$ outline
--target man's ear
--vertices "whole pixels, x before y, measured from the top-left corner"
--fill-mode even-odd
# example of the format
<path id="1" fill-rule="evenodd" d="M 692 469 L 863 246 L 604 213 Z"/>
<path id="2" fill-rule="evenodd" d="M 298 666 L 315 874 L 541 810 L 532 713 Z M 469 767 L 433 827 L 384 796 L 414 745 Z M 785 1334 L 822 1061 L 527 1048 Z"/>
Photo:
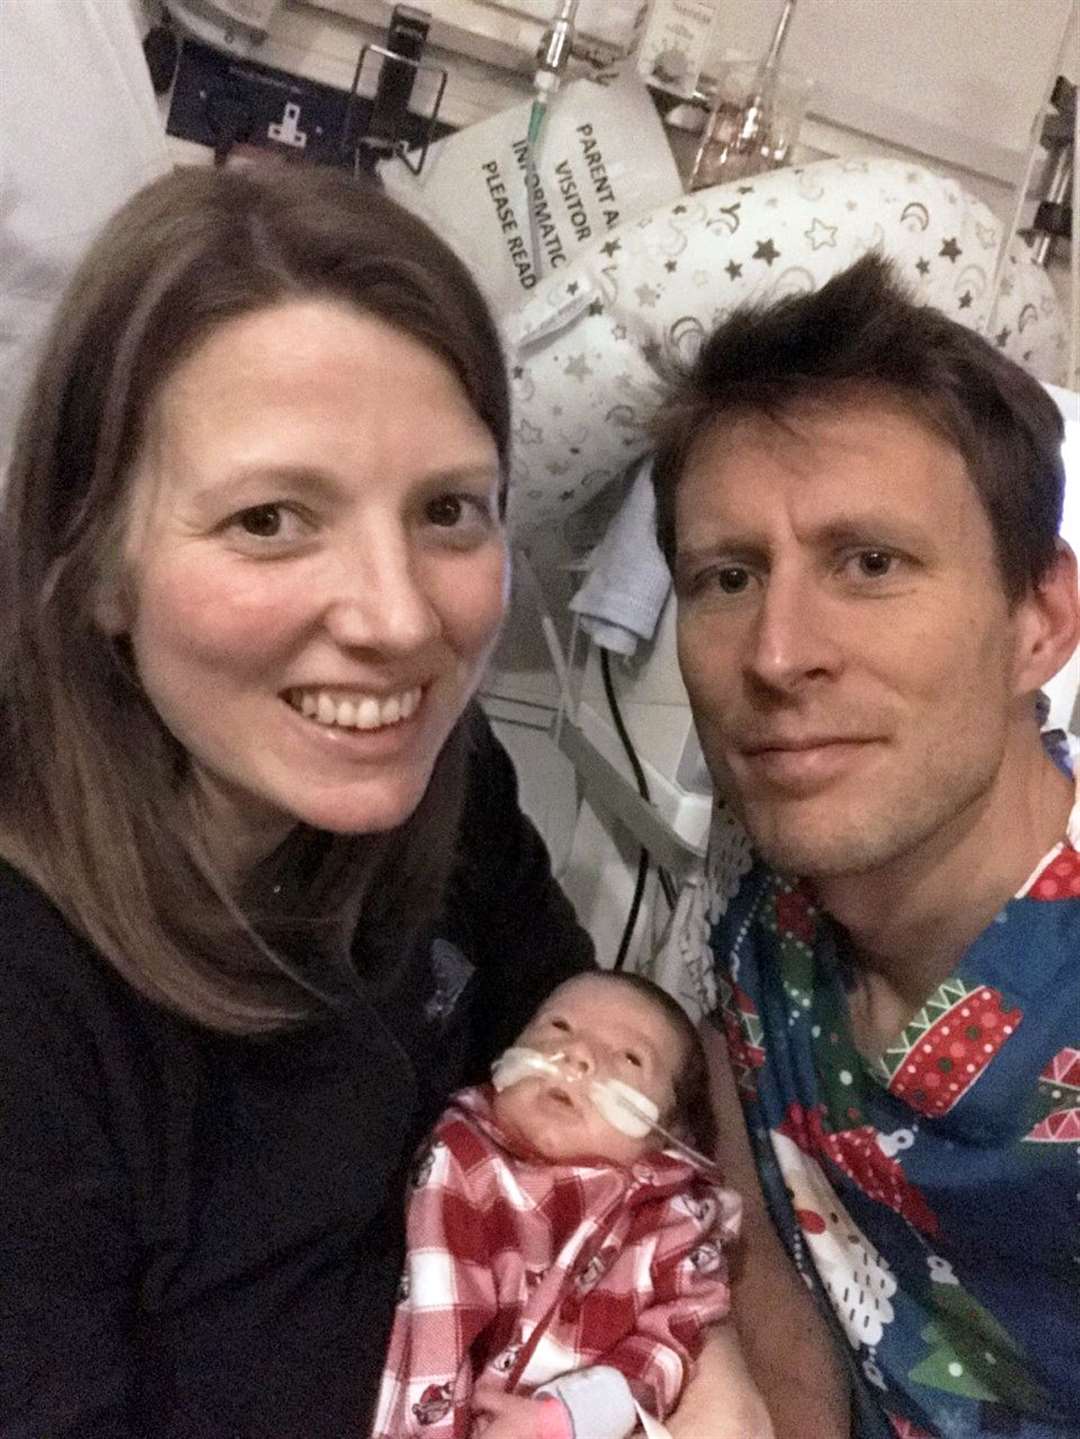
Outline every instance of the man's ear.
<path id="1" fill-rule="evenodd" d="M 1016 695 L 1027 694 L 1042 688 L 1068 661 L 1080 642 L 1080 596 L 1076 555 L 1066 543 L 1058 539 L 1054 562 L 1038 584 L 1018 603 L 1015 689 Z"/>

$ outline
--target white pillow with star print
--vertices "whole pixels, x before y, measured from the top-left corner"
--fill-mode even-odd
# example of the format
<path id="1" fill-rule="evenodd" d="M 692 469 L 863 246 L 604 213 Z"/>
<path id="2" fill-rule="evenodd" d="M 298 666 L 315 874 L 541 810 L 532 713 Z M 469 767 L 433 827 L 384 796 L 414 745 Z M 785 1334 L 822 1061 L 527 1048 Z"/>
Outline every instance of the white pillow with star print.
<path id="1" fill-rule="evenodd" d="M 985 327 L 1001 225 L 989 208 L 950 179 L 901 161 L 870 158 L 822 161 L 696 192 L 614 230 L 536 285 L 522 305 L 501 317 L 510 352 L 516 403 L 510 517 L 519 531 L 559 521 L 620 475 L 647 450 L 646 426 L 659 397 L 664 359 L 692 357 L 703 336 L 737 305 L 813 290 L 873 247 L 891 256 L 918 296 L 974 328 Z M 1008 354 L 1047 382 L 1059 379 L 1066 360 L 1066 322 L 1048 277 L 1020 240 L 1010 258 L 992 336 Z"/>

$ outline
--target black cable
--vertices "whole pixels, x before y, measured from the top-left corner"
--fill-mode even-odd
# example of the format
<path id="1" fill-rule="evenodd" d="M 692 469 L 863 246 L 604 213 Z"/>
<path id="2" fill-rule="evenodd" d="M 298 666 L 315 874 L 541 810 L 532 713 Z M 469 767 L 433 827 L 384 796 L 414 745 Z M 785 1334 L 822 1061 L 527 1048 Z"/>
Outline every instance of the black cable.
<path id="1" fill-rule="evenodd" d="M 637 921 L 649 868 L 649 853 L 642 847 L 639 858 L 634 892 L 627 920 L 613 964 L 613 969 L 618 971 L 623 969 L 630 944 Z"/>
<path id="2" fill-rule="evenodd" d="M 600 647 L 601 675 L 608 704 L 614 726 L 632 769 L 639 794 L 648 803 L 652 802 L 646 776 L 625 724 L 615 693 L 610 667 L 610 656 L 607 649 Z M 649 867 L 649 854 L 643 846 L 639 856 L 635 887 L 630 908 L 613 967 L 617 970 L 623 967 L 639 914 Z M 659 881 L 669 907 L 674 908 L 676 893 L 672 877 L 662 867 L 658 869 Z"/>
<path id="3" fill-rule="evenodd" d="M 652 803 L 647 779 L 621 713 L 615 693 L 610 670 L 610 654 L 605 648 L 600 649 L 601 672 L 607 700 L 615 728 L 632 769 L 640 796 L 648 803 Z M 664 867 L 658 867 L 659 881 L 669 908 L 674 909 L 678 891 L 671 875 Z"/>
<path id="4" fill-rule="evenodd" d="M 651 804 L 651 799 L 646 777 L 638 756 L 626 728 L 615 693 L 610 668 L 610 655 L 608 650 L 600 648 L 601 673 L 607 700 L 615 728 L 633 771 L 638 790 L 642 798 Z"/>
<path id="5" fill-rule="evenodd" d="M 660 885 L 669 910 L 674 910 L 678 893 L 675 882 L 670 872 L 662 867 L 658 867 L 658 876 Z"/>

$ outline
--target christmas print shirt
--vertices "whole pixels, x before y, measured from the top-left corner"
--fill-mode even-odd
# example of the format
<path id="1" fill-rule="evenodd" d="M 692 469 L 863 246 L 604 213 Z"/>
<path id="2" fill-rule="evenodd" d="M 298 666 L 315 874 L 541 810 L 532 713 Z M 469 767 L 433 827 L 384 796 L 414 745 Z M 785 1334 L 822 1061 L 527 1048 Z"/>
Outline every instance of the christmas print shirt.
<path id="1" fill-rule="evenodd" d="M 996 1434 L 1021 1439 L 1080 1437 L 1080 864 L 1080 805 L 1070 819 L 1070 838 L 1047 856 L 1018 897 L 1011 899 L 879 1060 L 865 1061 L 853 1043 L 843 939 L 803 885 L 777 874 L 728 842 L 733 872 L 713 885 L 707 916 L 715 967 L 701 996 L 726 1032 L 766 1198 L 781 1236 L 852 1362 L 859 1439 L 969 1439 Z"/>

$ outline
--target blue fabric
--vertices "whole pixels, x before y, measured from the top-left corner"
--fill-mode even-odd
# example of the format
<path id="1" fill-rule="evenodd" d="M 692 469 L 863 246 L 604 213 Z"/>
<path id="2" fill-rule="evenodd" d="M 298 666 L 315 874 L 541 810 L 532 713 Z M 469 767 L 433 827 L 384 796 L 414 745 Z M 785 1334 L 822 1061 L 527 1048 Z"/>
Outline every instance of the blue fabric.
<path id="1" fill-rule="evenodd" d="M 757 864 L 711 931 L 720 1000 L 716 1018 L 726 1028 L 767 1200 L 786 1247 L 820 1302 L 853 1366 L 859 1439 L 965 1439 L 998 1434 L 1018 1439 L 1077 1439 L 1080 1430 L 1080 855 L 1066 846 L 1024 898 L 1010 901 L 880 1062 L 868 1064 L 855 1051 L 849 1017 L 842 938 L 804 890 Z"/>
<path id="2" fill-rule="evenodd" d="M 601 647 L 625 656 L 634 655 L 639 642 L 652 640 L 671 586 L 671 574 L 656 540 L 656 507 L 651 475 L 651 456 L 637 469 L 619 509 L 592 555 L 588 577 L 569 603 L 571 611 L 580 615 L 583 630 Z"/>
<path id="3" fill-rule="evenodd" d="M 609 1365 L 594 1365 L 559 1377 L 535 1390 L 534 1397 L 549 1395 L 559 1399 L 569 1411 L 574 1436 L 587 1436 L 591 1439 L 623 1439 L 637 1427 L 637 1414 L 632 1393 L 626 1377 L 617 1369 Z"/>

